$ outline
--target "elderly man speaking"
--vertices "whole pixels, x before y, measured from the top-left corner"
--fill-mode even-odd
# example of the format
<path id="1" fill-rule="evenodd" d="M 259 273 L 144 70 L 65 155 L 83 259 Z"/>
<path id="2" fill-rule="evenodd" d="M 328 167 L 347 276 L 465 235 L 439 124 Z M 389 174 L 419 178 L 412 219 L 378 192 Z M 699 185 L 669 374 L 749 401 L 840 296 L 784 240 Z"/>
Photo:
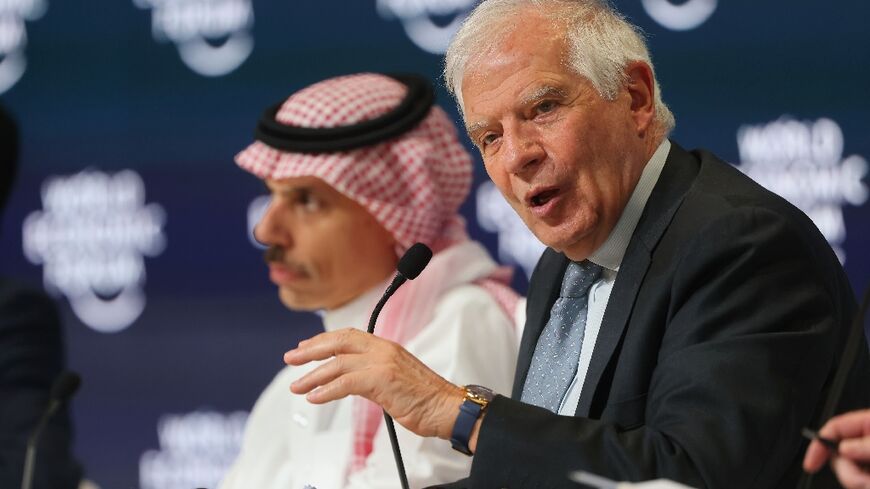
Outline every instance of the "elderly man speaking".
<path id="1" fill-rule="evenodd" d="M 458 209 L 471 188 L 471 157 L 459 142 L 454 126 L 441 108 L 433 105 L 432 85 L 418 76 L 363 73 L 329 79 L 307 87 L 266 112 L 256 131 L 257 140 L 235 158 L 240 166 L 264 180 L 273 198 L 254 235 L 269 247 L 266 254 L 271 279 L 278 287 L 281 301 L 293 310 L 322 310 L 325 329 L 345 338 L 353 337 L 345 327 L 363 327 L 396 270 L 398 257 L 416 241 L 429 245 L 435 254 L 424 273 L 398 291 L 383 309 L 375 332 L 423 360 L 441 375 L 456 382 L 491 383 L 507 390 L 513 376 L 517 341 L 512 317 L 517 297 L 504 283 L 510 274 L 495 264 L 481 245 L 468 239 Z M 394 488 L 400 484 L 381 408 L 362 398 L 317 407 L 288 392 L 288 385 L 312 368 L 288 367 L 279 373 L 257 402 L 249 419 L 241 454 L 222 484 L 221 489 Z M 398 435 L 409 481 L 415 488 L 468 475 L 470 460 L 437 440 L 423 439 L 399 428 Z"/>
<path id="2" fill-rule="evenodd" d="M 479 488 L 574 487 L 568 474 L 579 469 L 619 480 L 670 478 L 698 488 L 794 488 L 800 474 L 802 426 L 815 427 L 848 333 L 855 302 L 843 270 L 828 244 L 803 213 L 706 151 L 686 151 L 667 137 L 675 121 L 662 101 L 646 45 L 639 32 L 603 0 L 485 0 L 470 15 L 447 51 L 445 78 L 461 106 L 468 134 L 480 151 L 489 176 L 533 233 L 548 246 L 530 281 L 526 320 L 512 393 L 457 385 L 434 374 L 421 362 L 387 342 L 360 334 L 323 334 L 303 342 L 284 356 L 289 365 L 330 359 L 290 387 L 317 405 L 355 393 L 379 403 L 401 424 L 420 435 L 448 439 L 457 450 L 475 455 L 470 478 L 453 486 Z M 852 376 L 843 389 L 841 409 L 866 404 L 870 395 L 867 351 L 863 348 Z"/>

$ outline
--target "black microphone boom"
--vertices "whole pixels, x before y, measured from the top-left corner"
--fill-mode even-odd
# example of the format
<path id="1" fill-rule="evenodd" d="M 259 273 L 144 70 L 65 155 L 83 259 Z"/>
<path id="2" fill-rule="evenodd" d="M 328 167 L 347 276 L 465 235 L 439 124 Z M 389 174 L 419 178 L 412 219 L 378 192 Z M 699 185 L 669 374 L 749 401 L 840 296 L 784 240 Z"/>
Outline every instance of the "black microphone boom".
<path id="1" fill-rule="evenodd" d="M 870 305 L 870 286 L 865 292 L 862 302 L 854 318 L 849 335 L 840 358 L 840 362 L 835 372 L 830 388 L 826 397 L 822 413 L 818 419 L 820 426 L 829 420 L 837 411 L 850 374 L 862 348 L 866 348 L 865 323 Z M 803 472 L 797 486 L 800 489 L 807 489 L 811 487 L 829 487 L 825 480 L 817 481 L 815 474 Z"/>
<path id="2" fill-rule="evenodd" d="M 381 299 L 375 307 L 371 315 L 367 333 L 373 334 L 376 321 L 379 314 L 386 302 L 401 285 L 407 280 L 413 280 L 419 275 L 429 262 L 432 256 L 432 250 L 422 243 L 414 243 L 400 259 L 397 265 L 398 272 L 391 283 L 385 291 Z M 393 421 L 389 415 L 384 409 L 384 417 L 399 475 L 402 489 L 409 489 L 408 483 Z"/>
<path id="3" fill-rule="evenodd" d="M 421 243 L 414 243 L 403 255 L 400 259 L 397 265 L 398 272 L 391 283 L 385 291 L 381 299 L 375 307 L 371 315 L 368 327 L 368 333 L 373 335 L 376 320 L 385 303 L 406 280 L 412 280 L 416 278 L 427 265 L 432 256 L 432 252 L 430 248 Z"/>
<path id="4" fill-rule="evenodd" d="M 67 371 L 60 374 L 55 381 L 50 392 L 52 400 L 56 400 L 61 403 L 72 397 L 73 394 L 77 391 L 81 384 L 81 379 L 79 375 L 73 372 Z"/>
<path id="5" fill-rule="evenodd" d="M 36 447 L 41 434 L 48 422 L 62 404 L 74 395 L 81 383 L 81 379 L 79 375 L 73 372 L 65 371 L 60 374 L 55 380 L 51 388 L 49 404 L 31 435 L 28 441 L 26 449 L 26 454 L 22 479 L 21 489 L 31 489 L 35 465 Z"/>
<path id="6" fill-rule="evenodd" d="M 422 271 L 427 265 L 433 254 L 430 248 L 421 243 L 414 243 L 400 259 L 397 265 L 398 273 L 409 280 L 414 280 Z"/>

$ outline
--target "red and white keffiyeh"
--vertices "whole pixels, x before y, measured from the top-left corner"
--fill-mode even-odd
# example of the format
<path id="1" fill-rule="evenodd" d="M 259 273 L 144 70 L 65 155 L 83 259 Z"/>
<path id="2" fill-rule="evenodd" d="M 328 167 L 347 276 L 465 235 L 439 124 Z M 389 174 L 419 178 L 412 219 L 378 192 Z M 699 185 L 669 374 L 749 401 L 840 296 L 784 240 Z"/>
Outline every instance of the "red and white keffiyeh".
<path id="1" fill-rule="evenodd" d="M 378 322 L 378 335 L 406 345 L 431 319 L 438 300 L 447 289 L 459 285 L 454 273 L 472 260 L 491 260 L 481 246 L 469 241 L 458 209 L 469 193 L 472 180 L 472 158 L 460 143 L 454 124 L 440 107 L 433 106 L 420 124 L 398 137 L 373 145 L 343 152 L 301 153 L 280 151 L 257 140 L 234 158 L 239 166 L 265 180 L 305 176 L 318 177 L 368 210 L 397 241 L 397 257 L 416 242 L 428 244 L 435 254 L 427 269 L 414 281 L 406 283 L 385 306 Z M 276 121 L 293 126 L 311 128 L 329 128 L 356 124 L 381 116 L 395 108 L 404 99 L 407 89 L 403 83 L 382 74 L 364 73 L 328 79 L 296 92 L 285 101 L 276 114 Z M 349 472 L 361 469 L 372 450 L 372 443 L 383 418 L 380 406 L 358 397 L 354 404 L 354 452 Z M 518 297 L 508 286 L 512 270 L 494 264 L 478 276 L 464 277 L 462 283 L 475 283 L 486 289 L 512 319 Z"/>
<path id="2" fill-rule="evenodd" d="M 295 153 L 279 151 L 257 140 L 236 156 L 237 165 L 263 179 L 278 179 L 302 176 L 318 177 L 368 210 L 398 241 L 401 253 L 417 241 L 433 247 L 444 232 L 445 226 L 456 217 L 457 210 L 468 194 L 472 179 L 471 157 L 459 142 L 455 126 L 441 108 L 434 106 L 419 125 L 398 137 L 379 144 L 344 152 L 322 153 Z M 334 78 L 314 84 L 290 96 L 279 109 L 275 119 L 279 122 L 299 127 L 326 128 L 355 124 L 381 116 L 397 106 L 403 99 L 407 90 L 401 82 L 384 75 L 367 73 Z"/>

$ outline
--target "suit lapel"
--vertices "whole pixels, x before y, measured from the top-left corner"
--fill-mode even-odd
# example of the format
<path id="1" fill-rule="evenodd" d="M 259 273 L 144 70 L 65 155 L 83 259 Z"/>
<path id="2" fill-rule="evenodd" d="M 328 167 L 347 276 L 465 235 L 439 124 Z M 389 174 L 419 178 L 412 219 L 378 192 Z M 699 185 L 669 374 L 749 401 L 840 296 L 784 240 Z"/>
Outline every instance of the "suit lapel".
<path id="1" fill-rule="evenodd" d="M 542 256 L 533 274 L 528 288 L 527 315 L 519 350 L 512 398 L 519 400 L 521 395 L 533 354 L 540 334 L 549 319 L 550 310 L 560 291 L 562 279 L 569 261 L 565 256 L 548 248 Z"/>
<path id="2" fill-rule="evenodd" d="M 697 174 L 698 160 L 673 142 L 672 146 L 661 174 L 649 198 L 628 246 L 609 299 L 576 410 L 574 415 L 588 417 L 597 390 L 603 374 L 615 353 L 625 331 L 641 285 L 651 262 L 651 253 L 669 224 Z"/>
<path id="3" fill-rule="evenodd" d="M 613 355 L 622 336 L 635 302 L 639 288 L 649 266 L 650 260 L 650 252 L 638 244 L 638 240 L 632 239 L 611 292 L 582 389 L 575 415 L 579 416 L 588 417 L 595 390 L 608 363 Z"/>

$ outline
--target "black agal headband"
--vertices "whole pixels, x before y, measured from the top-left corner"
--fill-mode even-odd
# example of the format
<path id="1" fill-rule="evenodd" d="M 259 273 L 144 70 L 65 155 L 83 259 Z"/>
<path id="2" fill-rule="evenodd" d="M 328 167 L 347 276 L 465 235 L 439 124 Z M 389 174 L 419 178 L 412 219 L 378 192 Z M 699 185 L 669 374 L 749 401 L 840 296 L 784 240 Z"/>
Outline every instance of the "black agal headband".
<path id="1" fill-rule="evenodd" d="M 407 86 L 407 93 L 399 105 L 389 112 L 381 116 L 351 125 L 327 128 L 311 128 L 286 125 L 275 120 L 275 116 L 283 104 L 283 101 L 267 109 L 260 119 L 255 131 L 255 138 L 271 147 L 282 151 L 306 153 L 339 152 L 372 145 L 395 137 L 412 129 L 426 117 L 434 101 L 434 91 L 430 82 L 424 78 L 414 74 L 387 74 L 392 78 Z"/>

